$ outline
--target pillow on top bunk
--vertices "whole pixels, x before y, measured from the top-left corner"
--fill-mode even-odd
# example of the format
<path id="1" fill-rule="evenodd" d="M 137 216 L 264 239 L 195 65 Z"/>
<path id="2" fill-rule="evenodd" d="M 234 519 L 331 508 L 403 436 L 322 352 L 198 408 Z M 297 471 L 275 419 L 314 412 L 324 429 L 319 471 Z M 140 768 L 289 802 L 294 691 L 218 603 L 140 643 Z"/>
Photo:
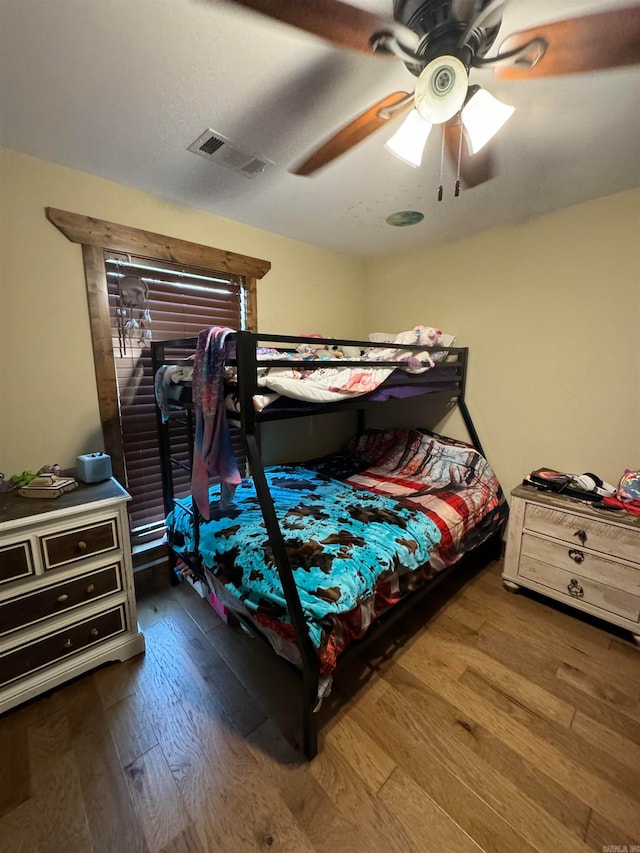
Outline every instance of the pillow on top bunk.
<path id="1" fill-rule="evenodd" d="M 374 343 L 391 343 L 408 344 L 415 343 L 419 345 L 448 347 L 453 345 L 455 341 L 455 336 L 444 333 L 439 329 L 433 327 L 417 326 L 414 329 L 398 333 L 379 333 L 375 332 L 369 334 L 369 340 Z M 446 351 L 431 354 L 432 360 L 436 362 L 442 361 L 449 353 Z"/>

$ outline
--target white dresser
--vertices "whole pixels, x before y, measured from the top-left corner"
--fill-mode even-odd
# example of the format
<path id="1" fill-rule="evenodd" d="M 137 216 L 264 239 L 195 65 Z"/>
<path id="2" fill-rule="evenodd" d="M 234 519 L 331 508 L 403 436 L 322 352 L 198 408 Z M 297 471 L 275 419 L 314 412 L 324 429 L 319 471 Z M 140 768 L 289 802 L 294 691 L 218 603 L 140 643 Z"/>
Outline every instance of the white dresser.
<path id="1" fill-rule="evenodd" d="M 20 497 L 15 491 L 0 495 L 0 713 L 108 661 L 122 661 L 145 650 L 144 637 L 138 632 L 126 503 L 131 497 L 114 479 L 102 483 L 85 485 L 56 499 L 29 499 Z"/>
<path id="2" fill-rule="evenodd" d="M 529 588 L 630 631 L 636 643 L 640 644 L 640 519 L 625 512 L 597 509 L 579 500 L 539 491 L 532 487 L 520 486 L 511 491 L 512 496 L 503 579 L 507 589 Z"/>

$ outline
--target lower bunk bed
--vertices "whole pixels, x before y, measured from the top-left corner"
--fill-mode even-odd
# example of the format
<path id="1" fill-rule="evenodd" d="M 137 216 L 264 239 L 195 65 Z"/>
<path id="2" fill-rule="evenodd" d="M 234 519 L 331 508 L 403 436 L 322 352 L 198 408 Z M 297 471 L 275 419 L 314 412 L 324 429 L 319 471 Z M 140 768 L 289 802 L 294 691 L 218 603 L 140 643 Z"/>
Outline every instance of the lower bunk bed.
<path id="1" fill-rule="evenodd" d="M 303 743 L 305 755 L 311 759 L 317 752 L 317 710 L 322 697 L 328 694 L 335 669 L 377 636 L 451 573 L 465 555 L 492 541 L 498 555 L 508 507 L 495 474 L 480 451 L 463 442 L 415 429 L 367 430 L 349 442 L 342 452 L 299 464 L 268 467 L 241 482 L 230 505 L 221 499 L 220 486 L 210 488 L 210 519 L 204 522 L 191 498 L 176 499 L 166 521 L 169 546 L 206 583 L 220 602 L 253 632 L 258 634 L 303 677 Z M 281 540 L 266 523 L 272 509 Z M 272 501 L 265 517 L 264 485 Z M 291 573 L 281 572 L 283 562 L 291 567 Z"/>

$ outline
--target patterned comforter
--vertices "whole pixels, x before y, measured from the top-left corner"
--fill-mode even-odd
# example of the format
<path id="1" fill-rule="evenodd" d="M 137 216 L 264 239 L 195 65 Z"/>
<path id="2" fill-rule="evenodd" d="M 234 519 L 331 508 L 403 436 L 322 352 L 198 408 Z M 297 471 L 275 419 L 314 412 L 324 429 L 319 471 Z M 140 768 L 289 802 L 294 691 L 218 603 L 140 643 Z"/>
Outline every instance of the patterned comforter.
<path id="1" fill-rule="evenodd" d="M 315 469 L 358 488 L 401 499 L 408 505 L 432 518 L 441 533 L 441 543 L 430 559 L 431 568 L 439 570 L 456 562 L 467 552 L 483 542 L 504 525 L 508 514 L 507 503 L 497 478 L 486 459 L 469 444 L 455 439 L 409 429 L 393 429 L 367 433 L 350 443 L 345 452 L 310 463 Z"/>
<path id="2" fill-rule="evenodd" d="M 411 591 L 423 585 L 440 569 L 456 562 L 466 552 L 499 531 L 507 519 L 507 503 L 489 463 L 469 444 L 413 430 L 398 429 L 368 433 L 351 443 L 342 453 L 296 466 L 279 466 L 267 469 L 266 473 L 312 641 L 318 650 L 322 674 L 330 674 L 340 653 L 355 639 L 362 637 L 372 622 Z M 300 660 L 252 479 L 244 480 L 235 492 L 235 507 L 224 511 L 218 508 L 219 487 L 211 488 L 211 520 L 201 526 L 200 553 L 212 589 L 228 608 L 249 616 L 269 638 L 277 652 L 296 663 Z M 190 499 L 180 500 L 166 521 L 170 544 L 176 553 L 193 553 L 194 545 L 191 528 Z"/>
<path id="3" fill-rule="evenodd" d="M 424 513 L 417 513 L 395 498 L 362 492 L 307 468 L 295 466 L 278 466 L 267 469 L 266 475 L 312 641 L 320 647 L 323 624 L 330 624 L 326 617 L 347 613 L 372 597 L 377 583 L 394 574 L 416 570 L 428 562 L 431 550 L 441 541 L 438 527 Z M 211 489 L 211 520 L 201 526 L 200 550 L 204 563 L 219 582 L 251 611 L 275 619 L 286 618 L 286 603 L 253 482 L 247 478 L 236 490 L 233 509 L 219 509 L 219 488 Z M 179 502 L 167 520 L 173 548 L 178 552 L 193 550 L 194 545 L 189 522 L 190 499 Z"/>

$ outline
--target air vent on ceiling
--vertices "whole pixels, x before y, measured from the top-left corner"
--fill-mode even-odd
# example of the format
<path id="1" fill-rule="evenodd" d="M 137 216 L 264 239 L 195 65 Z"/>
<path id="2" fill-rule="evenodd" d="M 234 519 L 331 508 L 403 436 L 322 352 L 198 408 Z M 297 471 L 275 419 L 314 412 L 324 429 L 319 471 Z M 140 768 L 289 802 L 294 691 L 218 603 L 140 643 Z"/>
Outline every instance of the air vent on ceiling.
<path id="1" fill-rule="evenodd" d="M 241 174 L 248 178 L 252 178 L 264 172 L 267 167 L 274 165 L 272 161 L 249 154 L 233 146 L 227 138 L 212 129 L 206 129 L 192 144 L 188 146 L 188 150 L 205 158 Z"/>

